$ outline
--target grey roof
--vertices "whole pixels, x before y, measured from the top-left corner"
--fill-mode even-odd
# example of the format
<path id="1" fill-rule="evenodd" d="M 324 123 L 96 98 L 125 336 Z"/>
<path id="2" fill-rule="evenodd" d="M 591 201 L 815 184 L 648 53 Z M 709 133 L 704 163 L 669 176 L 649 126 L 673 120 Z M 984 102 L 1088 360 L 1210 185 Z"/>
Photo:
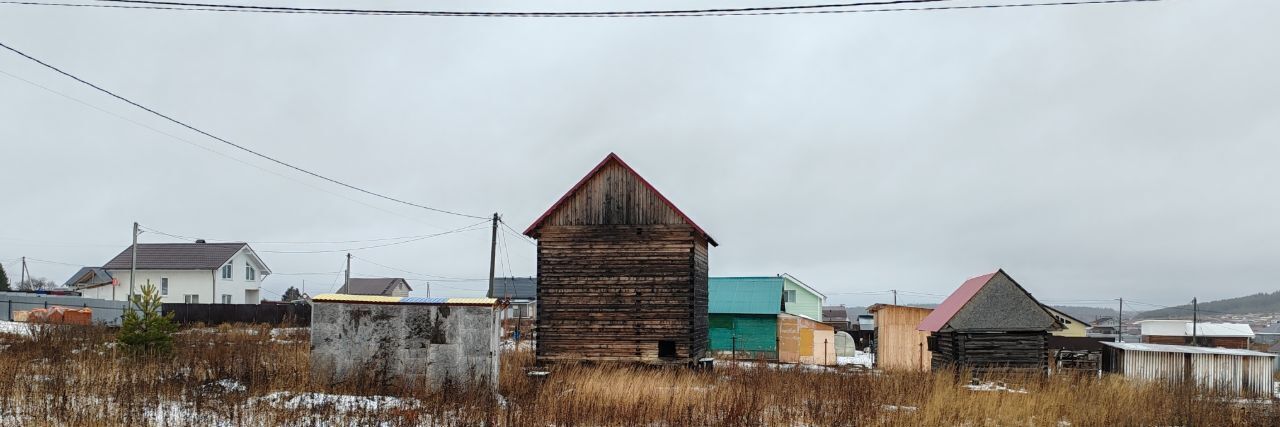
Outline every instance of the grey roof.
<path id="1" fill-rule="evenodd" d="M 957 331 L 1040 331 L 1055 330 L 1060 328 L 1056 319 L 1029 293 L 1000 269 L 955 314 L 947 323 L 947 327 Z"/>
<path id="2" fill-rule="evenodd" d="M 537 295 L 537 279 L 533 277 L 499 277 L 494 279 L 493 287 L 489 290 L 487 296 L 493 298 L 531 299 L 536 299 Z"/>
<path id="3" fill-rule="evenodd" d="M 822 311 L 823 321 L 831 322 L 848 321 L 850 318 L 848 314 L 847 307 L 843 306 L 823 306 Z"/>
<path id="4" fill-rule="evenodd" d="M 1241 349 L 1235 349 L 1187 346 L 1183 345 L 1171 345 L 1140 343 L 1130 343 L 1102 342 L 1102 344 L 1119 349 L 1133 351 L 1163 352 L 1174 353 L 1205 354 L 1235 355 L 1240 356 L 1252 356 L 1275 357 L 1275 354 Z"/>
<path id="5" fill-rule="evenodd" d="M 220 268 L 247 243 L 147 243 L 138 245 L 137 268 L 147 270 L 214 270 Z M 102 268 L 118 270 L 131 268 L 132 247 L 126 249 L 105 264 Z"/>
<path id="6" fill-rule="evenodd" d="M 98 267 L 83 267 L 74 274 L 65 282 L 63 286 L 68 287 L 88 287 L 112 283 L 112 276 L 104 268 Z"/>
<path id="7" fill-rule="evenodd" d="M 347 285 L 342 286 L 336 293 L 340 294 L 357 295 L 372 295 L 391 296 L 393 288 L 399 283 L 403 283 L 411 292 L 413 290 L 403 278 L 351 278 Z"/>

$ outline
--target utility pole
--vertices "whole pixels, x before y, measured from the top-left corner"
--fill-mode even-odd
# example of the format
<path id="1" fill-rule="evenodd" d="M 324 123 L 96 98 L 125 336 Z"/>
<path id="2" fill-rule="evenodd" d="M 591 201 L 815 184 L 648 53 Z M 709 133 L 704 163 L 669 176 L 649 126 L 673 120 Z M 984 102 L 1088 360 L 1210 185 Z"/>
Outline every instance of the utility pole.
<path id="1" fill-rule="evenodd" d="M 1193 310 L 1192 335 L 1192 346 L 1198 346 L 1198 330 L 1197 332 L 1198 324 L 1198 311 L 1197 298 L 1193 298 L 1192 302 Z"/>
<path id="2" fill-rule="evenodd" d="M 27 280 L 27 269 L 26 256 L 22 256 L 19 287 L 25 287 Z"/>
<path id="3" fill-rule="evenodd" d="M 1123 318 L 1123 298 L 1119 298 L 1119 315 L 1117 321 L 1118 325 L 1116 342 L 1123 342 L 1124 321 Z"/>
<path id="4" fill-rule="evenodd" d="M 895 288 L 895 290 L 891 290 L 891 291 L 893 295 L 893 305 L 897 305 L 897 296 L 898 292 Z"/>
<path id="5" fill-rule="evenodd" d="M 343 289 L 345 289 L 345 292 L 349 294 L 351 293 L 349 286 L 350 275 L 351 267 L 350 268 L 352 255 L 348 252 L 346 255 L 346 266 L 344 278 L 344 282 Z"/>
<path id="6" fill-rule="evenodd" d="M 494 213 L 492 219 L 491 251 L 489 282 L 489 289 L 493 291 L 495 279 L 496 251 L 498 224 L 500 218 L 498 213 Z"/>
<path id="7" fill-rule="evenodd" d="M 133 221 L 132 230 L 131 262 L 130 272 L 129 291 L 129 300 L 131 303 L 134 299 L 134 294 L 135 290 L 134 287 L 136 274 L 137 260 L 137 255 L 138 249 L 137 240 L 139 232 L 139 224 Z"/>

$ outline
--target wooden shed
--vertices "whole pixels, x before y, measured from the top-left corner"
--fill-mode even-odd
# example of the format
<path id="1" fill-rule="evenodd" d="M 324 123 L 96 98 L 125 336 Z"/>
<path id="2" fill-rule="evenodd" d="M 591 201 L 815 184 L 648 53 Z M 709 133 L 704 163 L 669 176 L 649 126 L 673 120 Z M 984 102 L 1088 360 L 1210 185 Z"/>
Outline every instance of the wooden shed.
<path id="1" fill-rule="evenodd" d="M 929 332 L 921 331 L 916 328 L 933 310 L 925 308 L 884 304 L 875 304 L 866 309 L 874 315 L 876 336 L 876 352 L 875 366 L 883 370 L 902 370 L 931 371 L 932 355 L 928 347 Z"/>
<path id="2" fill-rule="evenodd" d="M 1051 332 L 1062 327 L 1052 315 L 1020 285 L 1001 269 L 992 273 L 972 278 L 965 282 L 920 323 L 917 329 L 930 333 L 928 349 L 932 352 L 932 369 L 937 370 L 944 367 L 967 368 L 978 374 L 998 370 L 1047 372 L 1047 342 Z"/>
<path id="3" fill-rule="evenodd" d="M 659 363 L 689 363 L 705 357 L 708 338 L 708 245 L 717 245 L 714 239 L 612 152 L 525 230 L 525 234 L 537 240 L 537 338 L 535 355 L 538 363 L 584 360 Z"/>

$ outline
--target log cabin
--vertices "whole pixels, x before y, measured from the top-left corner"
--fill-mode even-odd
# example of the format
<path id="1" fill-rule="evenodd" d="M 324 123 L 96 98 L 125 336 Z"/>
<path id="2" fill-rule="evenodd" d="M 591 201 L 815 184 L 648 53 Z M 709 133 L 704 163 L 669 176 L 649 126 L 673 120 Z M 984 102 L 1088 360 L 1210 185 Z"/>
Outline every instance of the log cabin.
<path id="1" fill-rule="evenodd" d="M 1051 332 L 1063 327 L 1033 296 L 1001 269 L 992 273 L 972 278 L 966 281 L 919 323 L 918 330 L 930 333 L 927 349 L 932 353 L 931 362 L 932 370 L 966 368 L 977 374 L 994 371 L 1020 371 L 1042 373 L 1047 372 L 1048 340 Z"/>
<path id="2" fill-rule="evenodd" d="M 576 361 L 684 364 L 696 362 L 706 356 L 708 341 L 708 247 L 718 245 L 713 238 L 614 153 L 610 154 L 527 228 L 524 234 L 537 240 L 537 273 L 538 277 L 535 356 L 538 364 Z"/>

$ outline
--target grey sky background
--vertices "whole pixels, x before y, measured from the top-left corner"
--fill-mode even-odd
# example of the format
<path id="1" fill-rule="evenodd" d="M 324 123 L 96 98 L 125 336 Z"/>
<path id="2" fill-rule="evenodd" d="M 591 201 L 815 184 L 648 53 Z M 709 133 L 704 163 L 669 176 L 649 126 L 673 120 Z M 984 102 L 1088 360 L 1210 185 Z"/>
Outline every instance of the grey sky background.
<path id="1" fill-rule="evenodd" d="M 896 289 L 944 296 L 969 277 L 1003 267 L 1035 295 L 1049 302 L 1126 298 L 1166 305 L 1280 289 L 1280 160 L 1280 25 L 1280 2 L 1257 0 L 1172 0 L 1158 3 L 990 10 L 761 17 L 626 19 L 512 19 L 330 16 L 140 11 L 0 5 L 0 41 L 232 141 L 356 185 L 426 205 L 480 215 L 498 212 L 520 232 L 607 153 L 615 151 L 722 243 L 711 251 L 711 275 L 769 275 L 787 272 L 830 294 L 830 303 L 863 304 L 887 301 L 888 295 L 848 294 Z M 101 265 L 127 246 L 131 221 L 172 234 L 252 242 L 353 240 L 429 234 L 477 222 L 389 203 L 288 171 L 157 119 L 3 51 L 0 70 L 189 141 L 196 147 L 0 74 L 0 223 L 0 260 L 15 278 L 20 255 L 77 265 Z M 488 230 L 354 252 L 358 257 L 414 273 L 476 279 L 488 276 Z M 260 254 L 276 273 L 264 285 L 270 298 L 305 279 L 312 295 L 334 289 L 343 254 Z M 606 6 L 597 2 L 539 2 L 543 10 L 711 7 L 729 3 L 667 1 Z M 534 275 L 534 247 L 507 234 L 511 274 Z M 431 2 L 431 9 L 534 10 L 529 2 Z M 434 296 L 480 296 L 484 281 L 436 282 Z M 62 283 L 77 267 L 32 261 L 31 273 Z M 258 250 L 334 250 L 367 244 L 293 245 L 253 243 Z M 354 276 L 406 275 L 356 259 Z M 344 7 L 429 8 L 417 2 L 343 2 Z M 903 295 L 904 302 L 938 302 L 942 297 Z M 178 241 L 148 232 L 141 242 Z"/>

